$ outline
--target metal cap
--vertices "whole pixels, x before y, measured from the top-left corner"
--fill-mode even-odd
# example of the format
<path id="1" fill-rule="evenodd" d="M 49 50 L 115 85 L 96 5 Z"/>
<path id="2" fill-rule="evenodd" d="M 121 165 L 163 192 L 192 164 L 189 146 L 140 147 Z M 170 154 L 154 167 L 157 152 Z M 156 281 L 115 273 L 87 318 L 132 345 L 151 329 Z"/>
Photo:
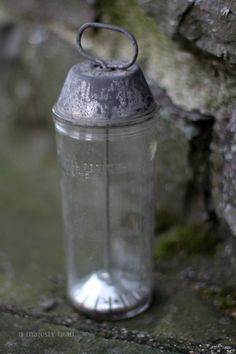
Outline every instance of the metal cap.
<path id="1" fill-rule="evenodd" d="M 60 118 L 67 120 L 79 125 L 106 126 L 135 123 L 145 119 L 155 108 L 155 103 L 152 94 L 141 70 L 137 64 L 134 64 L 138 54 L 138 46 L 135 38 L 131 33 L 124 29 L 116 26 L 98 23 L 87 23 L 80 28 L 77 37 L 77 41 L 78 48 L 82 55 L 89 59 L 85 62 L 76 65 L 71 68 L 68 74 L 57 102 L 53 108 L 53 113 Z M 84 50 L 81 45 L 82 33 L 89 27 L 104 28 L 124 33 L 128 36 L 132 43 L 134 51 L 133 57 L 127 62 L 119 60 L 106 60 L 106 61 L 89 56 Z"/>

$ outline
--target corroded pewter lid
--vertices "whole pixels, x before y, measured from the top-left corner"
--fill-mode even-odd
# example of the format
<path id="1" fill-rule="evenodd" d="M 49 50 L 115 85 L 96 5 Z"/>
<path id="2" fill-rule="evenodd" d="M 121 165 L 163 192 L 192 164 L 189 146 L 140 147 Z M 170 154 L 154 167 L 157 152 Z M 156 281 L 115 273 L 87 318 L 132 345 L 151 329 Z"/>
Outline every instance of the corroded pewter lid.
<path id="1" fill-rule="evenodd" d="M 57 102 L 53 108 L 53 112 L 58 118 L 69 121 L 75 124 L 93 126 L 109 126 L 125 124 L 132 124 L 144 120 L 154 111 L 156 106 L 152 94 L 141 69 L 135 62 L 138 54 L 138 46 L 135 38 L 131 33 L 124 29 L 116 26 L 99 23 L 86 23 L 79 30 L 76 41 L 79 50 L 82 55 L 89 59 L 72 67 L 68 74 Z M 130 61 L 112 60 L 106 60 L 106 61 L 89 56 L 84 50 L 81 45 L 82 34 L 87 27 L 105 28 L 126 34 L 129 38 L 133 46 L 134 52 L 133 56 Z"/>

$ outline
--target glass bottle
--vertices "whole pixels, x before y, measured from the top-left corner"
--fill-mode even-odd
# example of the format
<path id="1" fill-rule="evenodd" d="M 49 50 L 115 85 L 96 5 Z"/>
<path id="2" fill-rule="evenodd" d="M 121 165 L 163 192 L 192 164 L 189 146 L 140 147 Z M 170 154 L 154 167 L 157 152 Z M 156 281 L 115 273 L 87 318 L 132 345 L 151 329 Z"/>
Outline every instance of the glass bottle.
<path id="1" fill-rule="evenodd" d="M 69 73 L 58 101 L 54 108 L 54 119 L 56 131 L 57 148 L 61 172 L 62 201 L 65 230 L 65 242 L 69 299 L 79 309 L 86 314 L 97 318 L 116 319 L 131 317 L 145 310 L 150 305 L 153 285 L 152 262 L 154 206 L 154 174 L 156 143 L 156 125 L 155 104 L 148 86 L 140 68 L 132 63 L 126 70 L 122 66 L 126 63 L 107 61 L 103 68 L 100 64 L 88 62 L 74 66 Z M 104 25 L 94 23 L 84 25 L 80 30 L 79 41 L 83 32 L 87 27 Z M 113 25 L 112 30 L 118 30 Z"/>

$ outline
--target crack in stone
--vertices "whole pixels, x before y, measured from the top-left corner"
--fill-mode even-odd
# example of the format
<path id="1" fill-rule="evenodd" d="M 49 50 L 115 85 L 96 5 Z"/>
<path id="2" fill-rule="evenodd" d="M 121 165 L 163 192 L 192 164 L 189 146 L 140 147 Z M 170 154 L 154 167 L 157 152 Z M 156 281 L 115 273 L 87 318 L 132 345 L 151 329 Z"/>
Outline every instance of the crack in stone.
<path id="1" fill-rule="evenodd" d="M 189 14 L 195 5 L 196 0 L 193 0 L 187 7 L 184 12 L 179 15 L 179 21 L 176 27 L 176 33 L 177 35 L 180 34 L 180 29 L 185 19 Z"/>
<path id="2" fill-rule="evenodd" d="M 214 123 L 215 121 L 213 117 L 209 117 L 209 119 L 204 121 L 196 121 L 195 124 L 198 130 L 199 130 L 199 134 L 195 136 L 190 140 L 189 145 L 189 151 L 188 155 L 189 165 L 192 171 L 192 178 L 188 182 L 186 189 L 185 202 L 185 214 L 188 215 L 189 211 L 189 205 L 194 205 L 199 197 L 199 195 L 202 200 L 202 207 L 206 215 L 205 220 L 202 221 L 208 221 L 213 226 L 218 225 L 218 222 L 215 210 L 213 206 L 212 195 L 212 177 L 211 154 L 211 146 L 213 133 Z"/>

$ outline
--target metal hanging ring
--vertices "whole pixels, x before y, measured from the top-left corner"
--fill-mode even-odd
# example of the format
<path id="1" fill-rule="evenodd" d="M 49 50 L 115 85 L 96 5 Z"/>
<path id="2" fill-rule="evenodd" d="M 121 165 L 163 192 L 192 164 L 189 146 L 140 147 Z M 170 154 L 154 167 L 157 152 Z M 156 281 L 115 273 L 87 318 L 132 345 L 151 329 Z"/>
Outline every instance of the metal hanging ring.
<path id="1" fill-rule="evenodd" d="M 90 23 L 86 23 L 80 27 L 79 31 L 76 38 L 76 42 L 79 52 L 86 58 L 92 61 L 97 64 L 103 68 L 116 69 L 127 69 L 132 66 L 135 62 L 137 58 L 138 54 L 138 47 L 136 39 L 132 33 L 125 29 L 117 26 L 108 24 L 93 22 L 88 22 Z M 114 63 L 110 64 L 106 61 L 92 56 L 85 52 L 85 51 L 82 46 L 81 41 L 83 33 L 87 28 L 95 28 L 106 29 L 122 33 L 126 35 L 130 40 L 132 44 L 133 48 L 133 54 L 132 58 L 128 61 L 121 64 L 116 64 Z"/>

